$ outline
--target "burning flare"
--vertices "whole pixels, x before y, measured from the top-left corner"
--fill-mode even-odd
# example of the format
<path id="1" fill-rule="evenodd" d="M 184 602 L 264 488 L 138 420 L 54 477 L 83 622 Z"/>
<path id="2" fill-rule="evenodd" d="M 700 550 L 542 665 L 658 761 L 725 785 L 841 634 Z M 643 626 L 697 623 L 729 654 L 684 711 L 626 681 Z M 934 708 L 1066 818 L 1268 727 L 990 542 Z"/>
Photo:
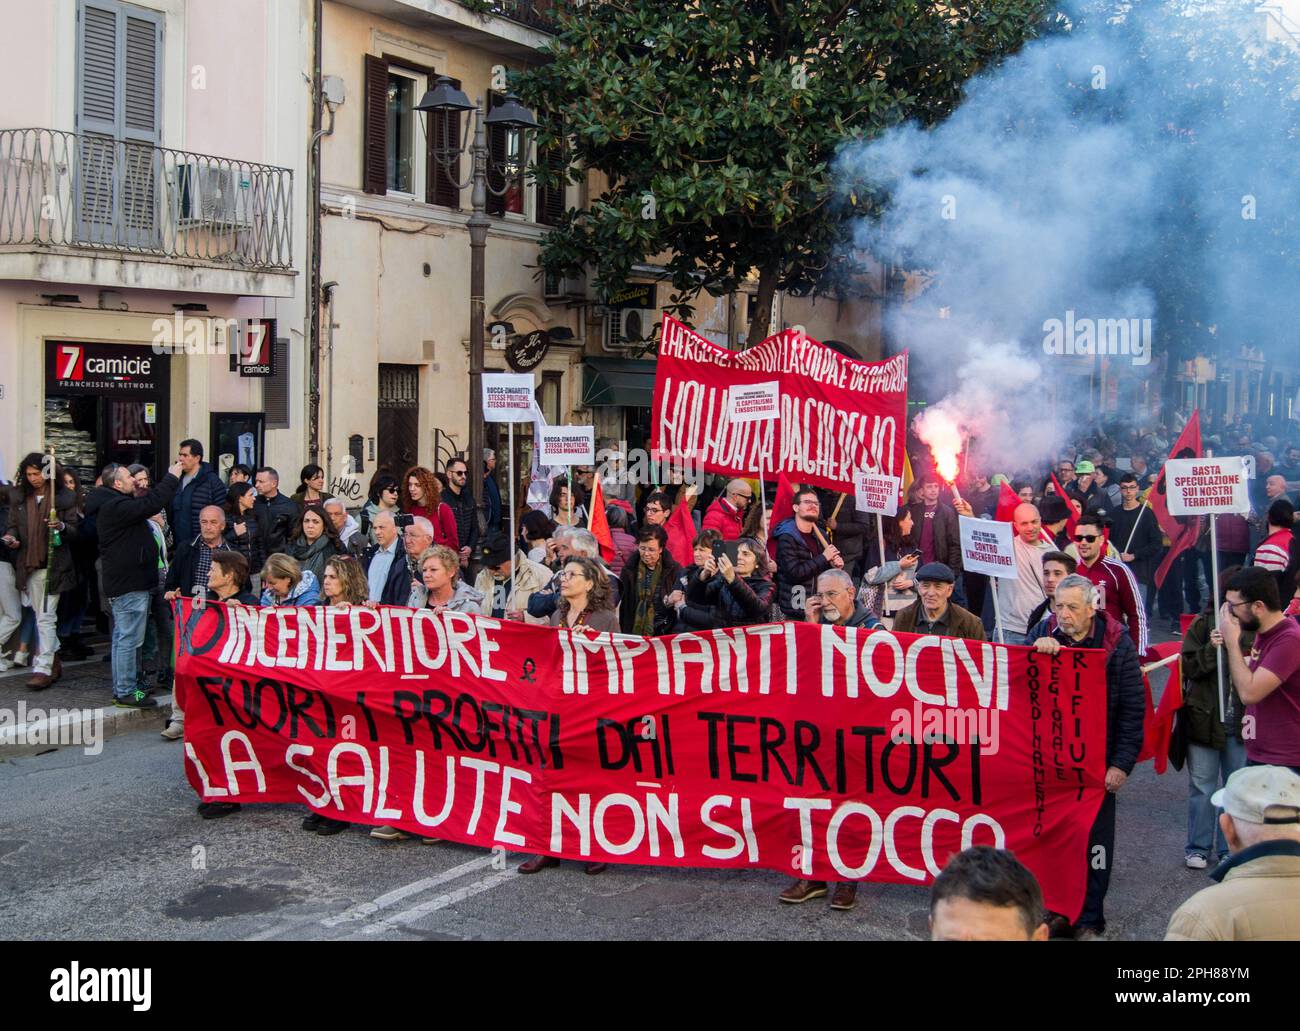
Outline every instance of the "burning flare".
<path id="1" fill-rule="evenodd" d="M 917 416 L 914 426 L 918 438 L 929 447 L 938 473 L 950 486 L 955 480 L 959 471 L 958 457 L 963 447 L 963 437 L 959 421 L 941 405 L 927 408 Z"/>

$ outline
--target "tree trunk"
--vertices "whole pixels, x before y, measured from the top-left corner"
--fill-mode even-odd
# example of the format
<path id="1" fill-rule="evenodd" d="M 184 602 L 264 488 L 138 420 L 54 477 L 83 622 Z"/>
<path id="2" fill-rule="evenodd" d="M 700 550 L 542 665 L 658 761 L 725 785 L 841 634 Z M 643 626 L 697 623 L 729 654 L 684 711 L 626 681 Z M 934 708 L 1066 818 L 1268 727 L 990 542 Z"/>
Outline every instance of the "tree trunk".
<path id="1" fill-rule="evenodd" d="M 771 332 L 771 309 L 778 278 L 778 269 L 772 265 L 760 270 L 757 291 L 753 299 L 753 308 L 746 338 L 746 349 L 762 342 Z"/>

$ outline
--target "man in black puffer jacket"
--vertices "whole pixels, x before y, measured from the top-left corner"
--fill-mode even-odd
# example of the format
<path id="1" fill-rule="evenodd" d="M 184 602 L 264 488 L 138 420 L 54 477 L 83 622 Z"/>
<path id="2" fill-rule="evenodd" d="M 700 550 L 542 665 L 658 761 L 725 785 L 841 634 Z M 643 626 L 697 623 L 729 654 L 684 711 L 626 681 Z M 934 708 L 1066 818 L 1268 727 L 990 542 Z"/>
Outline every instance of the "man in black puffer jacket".
<path id="1" fill-rule="evenodd" d="M 1107 699 L 1105 795 L 1091 831 L 1086 857 L 1079 857 L 1088 863 L 1087 886 L 1083 909 L 1072 933 L 1076 939 L 1085 940 L 1098 937 L 1106 929 L 1103 905 L 1114 860 L 1116 795 L 1135 765 L 1142 746 L 1144 734 L 1145 694 L 1137 651 L 1123 623 L 1098 610 L 1098 589 L 1085 577 L 1073 573 L 1058 583 L 1053 598 L 1054 614 L 1031 629 L 1028 635 L 1038 652 L 1054 655 L 1067 648 L 1102 649 L 1106 655 L 1106 683 Z"/>
<path id="2" fill-rule="evenodd" d="M 137 687 L 138 652 L 143 644 L 151 592 L 157 588 L 159 552 L 147 520 L 169 506 L 178 490 L 181 463 L 174 463 L 160 482 L 141 497 L 135 497 L 135 484 L 127 466 L 114 464 L 104 467 L 101 486 L 94 489 L 86 500 L 86 513 L 95 519 L 100 545 L 103 585 L 113 614 L 112 663 L 114 705 L 127 708 L 156 708 L 156 701 Z"/>

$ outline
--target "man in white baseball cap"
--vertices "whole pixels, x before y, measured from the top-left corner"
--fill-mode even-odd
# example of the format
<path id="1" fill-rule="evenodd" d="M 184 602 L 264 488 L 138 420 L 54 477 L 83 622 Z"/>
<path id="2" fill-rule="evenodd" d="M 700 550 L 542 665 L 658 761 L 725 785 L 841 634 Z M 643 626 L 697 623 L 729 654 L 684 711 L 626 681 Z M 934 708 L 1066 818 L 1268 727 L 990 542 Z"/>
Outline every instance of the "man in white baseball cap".
<path id="1" fill-rule="evenodd" d="M 1173 913 L 1165 940 L 1300 940 L 1300 776 L 1286 767 L 1259 765 L 1236 770 L 1210 801 L 1224 810 L 1219 820 L 1232 855 L 1210 875 L 1218 883 L 1200 891 Z"/>

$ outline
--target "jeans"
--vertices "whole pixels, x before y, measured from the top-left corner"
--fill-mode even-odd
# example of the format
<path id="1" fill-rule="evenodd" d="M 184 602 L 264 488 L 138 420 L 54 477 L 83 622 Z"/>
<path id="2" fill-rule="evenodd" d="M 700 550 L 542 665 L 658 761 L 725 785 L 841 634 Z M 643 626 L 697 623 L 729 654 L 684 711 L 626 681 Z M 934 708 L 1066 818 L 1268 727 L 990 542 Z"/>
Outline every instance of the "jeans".
<path id="1" fill-rule="evenodd" d="M 146 621 L 150 605 L 150 591 L 134 591 L 110 599 L 113 621 L 111 660 L 114 698 L 126 698 L 132 696 L 137 688 L 137 672 L 139 665 L 139 653 L 144 641 Z"/>
<path id="2" fill-rule="evenodd" d="M 163 677 L 171 670 L 173 649 L 172 643 L 173 635 L 171 606 L 161 589 L 150 593 L 150 601 L 140 665 L 137 671 L 137 683 L 143 689 L 146 685 L 146 666 L 152 665 L 158 675 L 160 685 Z"/>
<path id="3" fill-rule="evenodd" d="M 1245 745 L 1241 741 L 1229 734 L 1223 750 L 1188 742 L 1187 765 L 1189 775 L 1188 836 L 1185 852 L 1189 856 L 1195 854 L 1207 857 L 1222 855 L 1228 852 L 1217 817 L 1218 812 L 1210 801 L 1211 795 L 1232 773 L 1245 765 Z"/>
<path id="4" fill-rule="evenodd" d="M 19 627 L 22 621 L 22 604 L 16 583 L 15 566 L 10 562 L 0 562 L 0 652 L 2 652 L 9 639 Z"/>
<path id="5" fill-rule="evenodd" d="M 1004 628 L 1003 633 L 1005 644 L 1010 645 L 1033 645 L 1033 640 L 1028 633 L 1020 633 Z M 997 642 L 997 633 L 995 629 L 988 639 L 993 642 Z"/>
<path id="6" fill-rule="evenodd" d="M 30 573 L 23 596 L 34 612 L 36 621 L 38 649 L 32 663 L 33 673 L 51 674 L 55 657 L 60 645 L 57 630 L 59 594 L 46 595 L 46 589 L 48 570 L 38 569 Z"/>

